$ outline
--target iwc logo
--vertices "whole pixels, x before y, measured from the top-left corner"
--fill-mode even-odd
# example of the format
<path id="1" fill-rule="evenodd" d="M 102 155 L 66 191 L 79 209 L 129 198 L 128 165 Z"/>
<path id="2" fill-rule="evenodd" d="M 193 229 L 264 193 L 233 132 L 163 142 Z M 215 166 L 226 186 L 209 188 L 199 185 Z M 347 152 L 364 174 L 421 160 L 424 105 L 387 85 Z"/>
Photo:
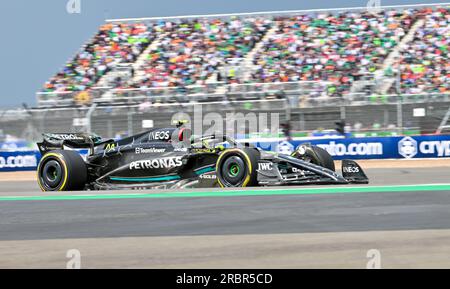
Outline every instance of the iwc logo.
<path id="1" fill-rule="evenodd" d="M 398 146 L 398 150 L 400 155 L 406 158 L 412 158 L 417 155 L 418 151 L 417 141 L 410 137 L 406 137 L 399 141 Z"/>

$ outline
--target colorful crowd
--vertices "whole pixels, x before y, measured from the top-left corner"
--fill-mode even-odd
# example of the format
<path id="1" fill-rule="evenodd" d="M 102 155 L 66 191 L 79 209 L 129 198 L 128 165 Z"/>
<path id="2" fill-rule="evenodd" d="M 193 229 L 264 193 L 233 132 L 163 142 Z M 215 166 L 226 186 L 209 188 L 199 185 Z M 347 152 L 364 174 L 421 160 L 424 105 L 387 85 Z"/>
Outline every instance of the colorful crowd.
<path id="1" fill-rule="evenodd" d="M 330 14 L 306 15 L 277 19 L 278 31 L 264 43 L 264 49 L 255 57 L 254 61 L 258 68 L 252 76 L 253 81 L 271 82 L 282 81 L 323 81 L 330 82 L 329 89 L 330 94 L 342 95 L 349 92 L 353 82 L 365 74 L 372 73 L 380 68 L 384 60 L 411 26 L 414 20 L 414 14 L 412 10 L 406 10 L 401 12 L 393 11 L 387 11 L 376 15 L 368 12 L 360 13 L 346 13 L 335 15 Z"/>
<path id="2" fill-rule="evenodd" d="M 85 45 L 77 55 L 69 62 L 64 66 L 62 70 L 45 83 L 43 92 L 52 92 L 83 91 L 92 87 L 98 82 L 100 78 L 113 68 L 119 63 L 131 63 L 135 62 L 137 58 L 151 42 L 153 39 L 153 27 L 145 24 L 110 23 L 101 26 L 99 31 L 89 43 Z"/>
<path id="3" fill-rule="evenodd" d="M 422 13 L 424 20 L 424 25 L 419 28 L 414 36 L 414 40 L 406 45 L 403 49 L 401 55 L 401 92 L 408 94 L 433 93 L 446 93 L 450 92 L 450 11 L 447 9 L 439 9 L 435 11 L 426 8 Z"/>
<path id="4" fill-rule="evenodd" d="M 118 88 L 182 87 L 220 81 L 231 83 L 257 82 L 319 81 L 328 83 L 328 95 L 339 96 L 349 93 L 354 82 L 381 69 L 388 56 L 418 20 L 423 19 L 425 24 L 418 29 L 413 40 L 401 49 L 401 88 L 403 93 L 445 93 L 450 91 L 449 75 L 450 9 L 404 9 L 382 11 L 377 13 L 365 12 L 324 13 L 293 16 L 231 17 L 224 19 L 203 18 L 143 23 L 108 23 L 102 26 L 99 31 L 63 69 L 44 84 L 43 92 L 61 92 L 84 91 L 96 86 L 102 77 L 121 63 L 134 64 L 139 57 L 143 60 L 133 73 L 133 77 L 125 83 L 118 81 L 113 85 Z M 246 79 L 240 79 L 241 74 L 229 73 L 225 76 L 220 73 L 224 69 L 231 71 L 242 65 L 244 59 L 256 47 L 251 59 L 253 65 Z M 155 45 L 148 47 L 156 40 Z"/>

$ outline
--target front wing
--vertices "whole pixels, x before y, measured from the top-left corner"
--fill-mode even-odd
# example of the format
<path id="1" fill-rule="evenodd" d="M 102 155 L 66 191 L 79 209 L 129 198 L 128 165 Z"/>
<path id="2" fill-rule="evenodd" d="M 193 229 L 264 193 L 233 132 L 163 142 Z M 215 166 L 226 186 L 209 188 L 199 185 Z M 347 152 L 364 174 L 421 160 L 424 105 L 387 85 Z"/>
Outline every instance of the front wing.
<path id="1" fill-rule="evenodd" d="M 349 160 L 342 161 L 342 175 L 326 168 L 285 155 L 269 156 L 269 157 L 260 161 L 258 167 L 258 185 L 267 186 L 300 185 L 337 184 L 335 185 L 356 184 L 366 184 L 370 182 L 362 169 L 356 162 Z"/>

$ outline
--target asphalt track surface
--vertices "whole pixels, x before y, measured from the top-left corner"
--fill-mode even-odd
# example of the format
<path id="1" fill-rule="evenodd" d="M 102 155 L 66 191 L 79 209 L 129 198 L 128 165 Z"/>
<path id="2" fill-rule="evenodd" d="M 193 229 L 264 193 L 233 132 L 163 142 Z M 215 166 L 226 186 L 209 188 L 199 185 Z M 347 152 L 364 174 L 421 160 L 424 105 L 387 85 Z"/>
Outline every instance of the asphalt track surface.
<path id="1" fill-rule="evenodd" d="M 83 248 L 83 252 L 89 252 L 91 259 L 87 258 L 87 267 L 152 267 L 161 268 L 182 267 L 231 267 L 235 268 L 256 267 L 296 268 L 303 267 L 347 267 L 364 268 L 366 251 L 375 246 L 388 252 L 386 267 L 450 267 L 450 184 L 450 172 L 449 168 L 368 169 L 367 173 L 372 182 L 369 186 L 331 187 L 310 187 L 294 188 L 289 191 L 280 188 L 255 190 L 251 193 L 239 191 L 221 191 L 219 196 L 214 196 L 210 190 L 198 190 L 182 192 L 123 192 L 94 192 L 72 193 L 68 199 L 61 195 L 39 193 L 35 182 L 0 182 L 0 267 L 63 267 L 65 255 L 54 249 Z"/>

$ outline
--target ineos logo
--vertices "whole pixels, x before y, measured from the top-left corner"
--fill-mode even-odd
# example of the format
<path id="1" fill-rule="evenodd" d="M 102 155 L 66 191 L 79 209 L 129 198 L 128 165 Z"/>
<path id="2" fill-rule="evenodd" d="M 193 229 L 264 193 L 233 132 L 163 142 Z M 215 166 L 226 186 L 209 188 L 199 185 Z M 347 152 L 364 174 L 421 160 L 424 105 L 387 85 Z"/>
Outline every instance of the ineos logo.
<path id="1" fill-rule="evenodd" d="M 168 131 L 157 131 L 149 134 L 149 140 L 169 140 L 170 138 L 170 132 Z"/>
<path id="2" fill-rule="evenodd" d="M 346 173 L 359 173 L 360 171 L 359 167 L 344 167 L 343 170 Z"/>

